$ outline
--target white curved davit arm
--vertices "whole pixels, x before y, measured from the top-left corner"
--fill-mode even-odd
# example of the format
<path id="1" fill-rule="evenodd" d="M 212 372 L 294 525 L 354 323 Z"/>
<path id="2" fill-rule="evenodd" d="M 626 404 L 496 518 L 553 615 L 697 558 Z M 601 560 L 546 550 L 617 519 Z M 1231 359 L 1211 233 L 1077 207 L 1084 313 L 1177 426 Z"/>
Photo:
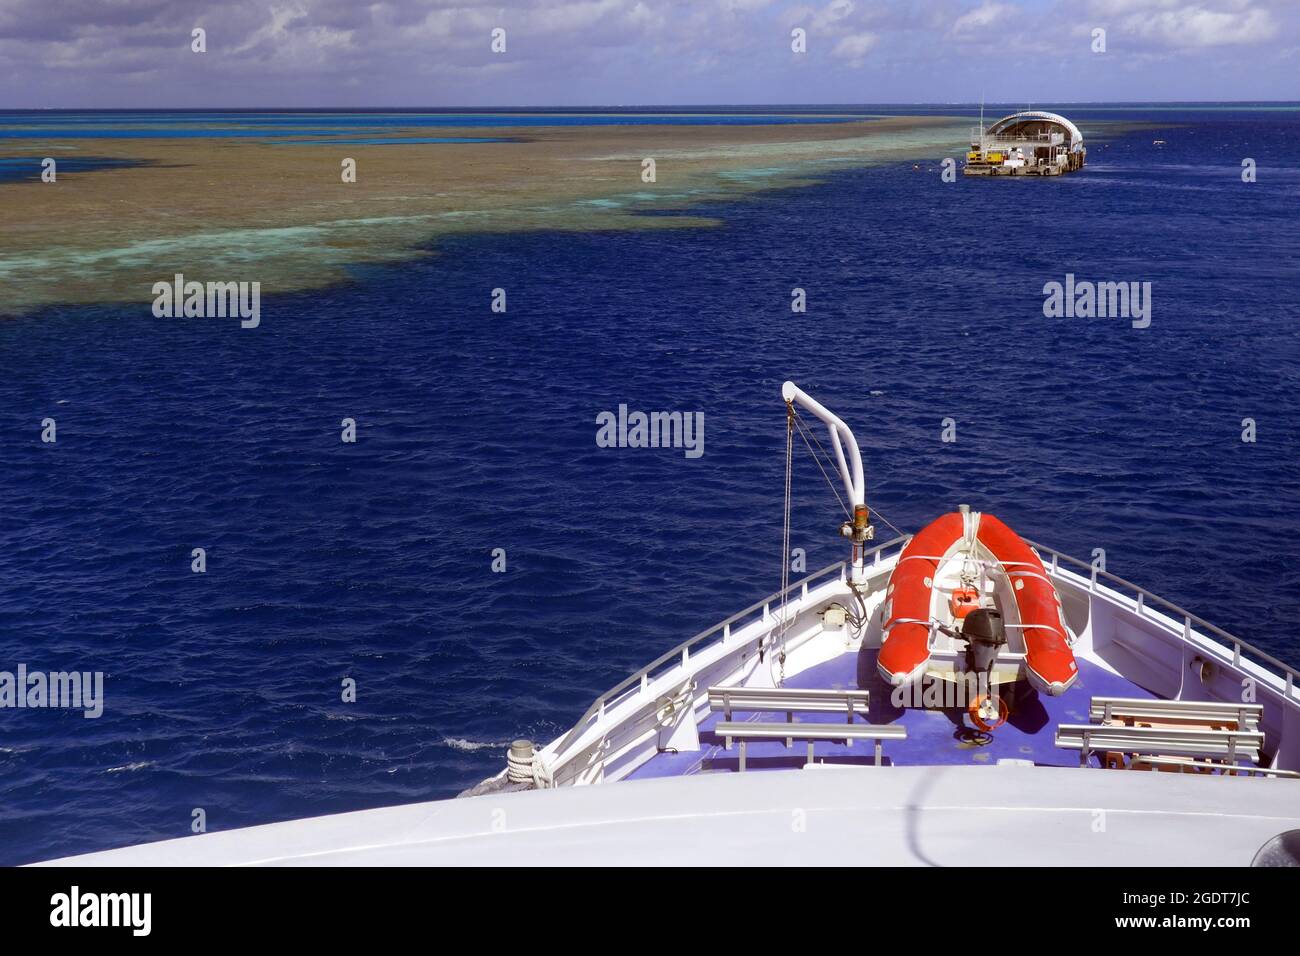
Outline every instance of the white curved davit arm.
<path id="1" fill-rule="evenodd" d="M 792 381 L 786 381 L 782 387 L 782 398 L 788 404 L 798 404 L 822 421 L 828 427 L 841 478 L 849 497 L 850 508 L 865 503 L 865 485 L 862 461 L 858 444 L 851 430 L 841 419 L 799 388 Z"/>

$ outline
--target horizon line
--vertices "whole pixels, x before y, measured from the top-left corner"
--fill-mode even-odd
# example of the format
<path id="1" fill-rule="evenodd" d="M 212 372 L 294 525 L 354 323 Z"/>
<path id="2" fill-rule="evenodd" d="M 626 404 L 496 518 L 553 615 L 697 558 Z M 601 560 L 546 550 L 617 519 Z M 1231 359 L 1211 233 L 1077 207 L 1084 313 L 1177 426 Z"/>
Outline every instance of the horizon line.
<path id="1" fill-rule="evenodd" d="M 535 111 L 562 112 L 568 110 L 629 110 L 803 108 L 836 108 L 979 107 L 979 101 L 930 101 L 882 102 L 802 102 L 724 103 L 562 104 L 536 105 L 513 104 L 413 106 L 380 105 L 366 106 L 234 106 L 230 105 L 184 106 L 94 106 L 0 107 L 0 112 L 109 112 L 126 111 L 143 112 L 214 111 L 263 112 L 304 111 L 383 111 L 408 112 L 471 111 Z M 1112 107 L 1213 105 L 1217 106 L 1272 105 L 1300 105 L 1300 100 L 1245 99 L 1241 100 L 1059 100 L 1049 98 L 1039 102 L 1069 106 L 1105 106 Z M 993 100 L 982 105 L 1021 105 L 1021 101 Z"/>

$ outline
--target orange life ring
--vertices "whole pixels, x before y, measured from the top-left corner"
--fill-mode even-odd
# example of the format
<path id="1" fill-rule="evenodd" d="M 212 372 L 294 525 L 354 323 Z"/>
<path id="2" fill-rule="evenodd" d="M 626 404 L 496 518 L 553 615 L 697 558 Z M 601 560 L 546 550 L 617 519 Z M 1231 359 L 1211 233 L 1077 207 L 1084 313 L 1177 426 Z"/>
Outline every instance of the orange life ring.
<path id="1" fill-rule="evenodd" d="M 1004 698 L 999 695 L 995 698 L 988 694 L 976 696 L 968 708 L 968 714 L 976 727 L 985 732 L 991 731 L 1005 723 L 1009 716 L 1009 708 Z M 991 699 L 996 700 L 997 706 L 997 718 L 990 723 L 981 713 L 981 707 Z"/>

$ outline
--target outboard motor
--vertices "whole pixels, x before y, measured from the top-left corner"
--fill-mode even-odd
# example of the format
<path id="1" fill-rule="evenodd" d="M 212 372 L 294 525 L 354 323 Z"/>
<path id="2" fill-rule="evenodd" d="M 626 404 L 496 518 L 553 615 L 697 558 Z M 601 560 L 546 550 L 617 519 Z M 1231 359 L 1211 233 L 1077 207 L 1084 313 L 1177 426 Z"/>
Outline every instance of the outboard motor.
<path id="1" fill-rule="evenodd" d="M 1009 715 L 1007 703 L 998 694 L 992 680 L 992 671 L 998 655 L 1007 643 L 1005 627 L 1001 613 L 995 609 L 979 608 L 969 613 L 964 620 L 962 636 L 967 642 L 966 657 L 968 679 L 974 675 L 978 690 L 968 709 L 972 722 L 981 733 L 974 734 L 971 741 L 981 745 L 991 742 L 991 731 L 1006 721 Z"/>
<path id="2" fill-rule="evenodd" d="M 995 609 L 978 608 L 965 616 L 961 636 L 969 643 L 966 650 L 967 670 L 977 674 L 990 674 L 997 657 L 1007 642 L 1005 627 L 1001 613 Z"/>

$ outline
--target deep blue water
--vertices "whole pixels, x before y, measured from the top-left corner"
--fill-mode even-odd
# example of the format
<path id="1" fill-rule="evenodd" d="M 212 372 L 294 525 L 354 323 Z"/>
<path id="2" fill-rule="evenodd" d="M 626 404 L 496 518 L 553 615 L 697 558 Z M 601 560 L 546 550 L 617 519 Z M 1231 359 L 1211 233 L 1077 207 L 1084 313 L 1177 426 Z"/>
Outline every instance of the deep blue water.
<path id="1" fill-rule="evenodd" d="M 1293 112 L 1133 112 L 1179 127 L 1092 139 L 1087 170 L 1055 181 L 939 180 L 936 162 L 828 174 L 822 183 L 689 210 L 722 220 L 716 229 L 457 237 L 420 262 L 357 270 L 353 285 L 265 299 L 260 329 L 244 331 L 232 320 L 157 320 L 143 307 L 58 308 L 0 324 L 0 668 L 107 671 L 106 714 L 96 721 L 68 711 L 0 711 L 0 862 L 19 862 L 187 834 L 193 808 L 205 808 L 210 830 L 451 795 L 501 767 L 504 742 L 521 735 L 547 740 L 579 716 L 595 695 L 676 643 L 778 587 L 785 418 L 779 383 L 792 377 L 855 427 L 867 464 L 869 502 L 908 531 L 963 501 L 1001 516 L 1025 535 L 1083 557 L 1104 546 L 1110 568 L 1293 662 L 1300 659 L 1300 306 L 1300 116 Z M 1083 278 L 1154 282 L 1153 325 L 1137 331 L 1121 320 L 1043 318 L 1041 287 L 1069 271 Z M 595 416 L 619 405 L 706 413 L 705 454 L 595 447 Z M 815 569 L 843 557 L 835 501 L 806 456 L 796 467 L 794 540 Z M 790 314 L 791 287 L 808 290 L 809 314 Z M 508 314 L 489 312 L 490 289 L 508 289 Z M 189 572 L 191 548 L 207 548 L 207 574 Z M 1240 182 L 1241 158 L 1258 160 L 1259 182 Z M 358 443 L 339 442 L 342 418 L 358 420 Z M 41 444 L 40 421 L 57 419 L 58 444 Z M 340 703 L 342 678 L 358 681 L 358 703 Z M 940 442 L 941 419 L 957 419 L 958 442 Z M 1241 442 L 1242 418 L 1258 420 L 1258 442 Z M 507 549 L 508 572 L 490 573 L 495 547 Z"/>
<path id="2" fill-rule="evenodd" d="M 56 173 L 90 172 L 124 168 L 133 168 L 151 165 L 145 161 L 110 157 L 97 157 L 69 155 L 57 157 Z M 40 180 L 43 169 L 42 165 L 43 157 L 35 156 L 0 157 L 0 183 Z"/>

